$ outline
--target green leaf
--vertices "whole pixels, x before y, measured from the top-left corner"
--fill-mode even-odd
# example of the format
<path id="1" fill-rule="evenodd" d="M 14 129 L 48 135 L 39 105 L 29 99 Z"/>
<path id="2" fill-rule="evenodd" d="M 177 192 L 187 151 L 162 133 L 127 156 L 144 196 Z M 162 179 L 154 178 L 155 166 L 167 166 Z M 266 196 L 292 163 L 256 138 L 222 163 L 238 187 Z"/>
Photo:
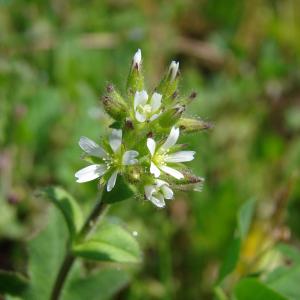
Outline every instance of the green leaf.
<path id="1" fill-rule="evenodd" d="M 247 278 L 240 281 L 239 281 L 237 285 L 235 286 L 234 293 L 237 300 L 286 300 L 288 299 L 284 297 L 271 289 L 267 286 L 256 279 L 254 278 Z"/>
<path id="2" fill-rule="evenodd" d="M 104 269 L 99 272 L 95 274 L 90 275 L 84 278 L 77 278 L 71 281 L 67 284 L 63 298 L 63 300 L 81 300 L 85 299 L 92 300 L 104 300 L 111 299 L 113 295 L 117 293 L 120 289 L 127 285 L 129 281 L 129 277 L 127 273 L 123 270 L 119 269 Z"/>
<path id="3" fill-rule="evenodd" d="M 275 249 L 276 249 L 282 253 L 285 257 L 289 259 L 293 262 L 296 263 L 300 263 L 300 251 L 296 248 L 294 246 L 281 243 L 277 245 Z"/>
<path id="4" fill-rule="evenodd" d="M 300 264 L 298 264 L 292 267 L 282 267 L 275 269 L 271 274 L 270 272 L 269 276 L 266 281 L 267 285 L 283 295 L 288 299 L 291 300 L 299 300 L 300 298 Z"/>
<path id="5" fill-rule="evenodd" d="M 256 201 L 254 199 L 250 199 L 243 204 L 238 213 L 238 223 L 239 235 L 243 241 L 245 239 L 248 233 L 251 223 L 252 218 L 254 211 Z"/>
<path id="6" fill-rule="evenodd" d="M 22 297 L 26 300 L 48 300 L 55 279 L 65 253 L 68 234 L 65 224 L 61 215 L 57 210 L 53 208 L 49 211 L 48 223 L 47 227 L 42 232 L 29 242 L 28 248 L 29 260 L 28 272 L 30 280 L 30 285 Z"/>
<path id="7" fill-rule="evenodd" d="M 71 237 L 74 237 L 81 227 L 83 223 L 83 219 L 82 212 L 79 206 L 72 196 L 63 189 L 59 187 L 49 187 L 43 190 L 47 197 L 47 198 L 51 200 L 62 213 L 67 224 Z"/>
<path id="8" fill-rule="evenodd" d="M 28 285 L 28 279 L 26 278 L 21 274 L 14 272 L 2 270 L 0 270 L 0 294 L 20 295 L 23 291 Z"/>
<path id="9" fill-rule="evenodd" d="M 140 262 L 141 256 L 140 250 L 138 244 L 131 234 L 127 231 L 121 227 L 115 224 L 108 223 L 100 224 L 100 228 L 87 240 L 81 243 L 75 244 L 73 247 L 73 252 L 75 255 L 83 257 L 89 259 L 103 261 L 110 261 L 124 263 L 135 263 Z"/>
<path id="10" fill-rule="evenodd" d="M 121 176 L 118 176 L 116 184 L 112 191 L 108 192 L 107 193 L 106 188 L 104 192 L 103 193 L 102 200 L 104 203 L 108 203 L 110 204 L 122 201 L 127 199 L 133 196 L 134 194 L 133 190 L 130 188 L 128 184 L 126 184 Z"/>
<path id="11" fill-rule="evenodd" d="M 255 199 L 251 199 L 244 203 L 241 207 L 238 212 L 237 217 L 238 232 L 237 237 L 234 237 L 230 244 L 228 249 L 227 249 L 225 257 L 219 273 L 218 284 L 222 282 L 222 280 L 234 270 L 237 264 L 239 257 L 241 245 L 242 241 L 246 238 L 250 227 L 252 218 L 254 212 L 255 204 Z"/>
<path id="12" fill-rule="evenodd" d="M 219 283 L 229 274 L 234 270 L 238 261 L 240 252 L 241 242 L 240 238 L 237 238 L 233 239 L 228 248 L 224 259 L 219 273 L 219 277 L 218 281 Z"/>

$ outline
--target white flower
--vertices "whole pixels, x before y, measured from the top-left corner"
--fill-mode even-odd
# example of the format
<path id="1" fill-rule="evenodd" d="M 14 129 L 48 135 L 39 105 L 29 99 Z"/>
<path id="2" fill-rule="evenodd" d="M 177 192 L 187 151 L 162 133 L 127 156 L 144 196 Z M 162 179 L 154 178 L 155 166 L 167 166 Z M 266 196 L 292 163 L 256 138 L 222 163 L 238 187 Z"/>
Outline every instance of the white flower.
<path id="1" fill-rule="evenodd" d="M 112 151 L 108 152 L 106 151 L 100 146 L 93 141 L 86 137 L 81 137 L 79 141 L 79 145 L 85 153 L 91 156 L 95 157 L 100 158 L 102 162 L 98 164 L 93 164 L 78 171 L 79 172 L 74 173 L 78 183 L 87 182 L 101 177 L 105 174 L 109 173 L 110 177 L 107 182 L 107 191 L 110 192 L 115 185 L 118 173 L 122 170 L 123 166 L 132 165 L 136 164 L 138 161 L 136 158 L 139 153 L 133 150 L 126 151 L 124 152 L 121 146 L 122 142 L 122 130 L 113 129 L 113 130 L 109 138 L 109 144 Z"/>
<path id="2" fill-rule="evenodd" d="M 151 121 L 157 118 L 160 113 L 159 110 L 161 103 L 162 95 L 158 93 L 154 92 L 150 100 L 149 101 L 147 91 L 143 90 L 142 91 L 138 91 L 135 93 L 134 102 L 134 111 L 136 120 L 140 122 L 146 122 L 144 121 L 149 120 Z"/>
<path id="3" fill-rule="evenodd" d="M 171 82 L 174 81 L 177 75 L 179 67 L 179 62 L 172 61 L 169 68 L 169 73 L 171 77 L 170 78 Z"/>
<path id="4" fill-rule="evenodd" d="M 151 138 L 147 138 L 147 146 L 151 155 L 150 171 L 156 178 L 160 176 L 161 172 L 162 171 L 176 178 L 176 179 L 180 179 L 185 178 L 183 174 L 177 170 L 167 165 L 170 163 L 174 163 L 185 162 L 193 160 L 195 152 L 193 151 L 180 151 L 173 153 L 169 153 L 171 147 L 175 145 L 178 139 L 179 135 L 179 128 L 173 127 L 167 139 L 164 143 L 160 148 L 156 149 L 156 142 Z"/>
<path id="5" fill-rule="evenodd" d="M 137 66 L 138 70 L 140 67 L 141 62 L 142 58 L 141 51 L 142 50 L 138 49 L 133 58 L 133 67 Z"/>
<path id="6" fill-rule="evenodd" d="M 162 180 L 156 179 L 153 185 L 146 185 L 144 188 L 146 198 L 152 202 L 156 206 L 161 208 L 165 206 L 165 202 L 164 199 L 172 199 L 174 194 L 168 183 Z"/>

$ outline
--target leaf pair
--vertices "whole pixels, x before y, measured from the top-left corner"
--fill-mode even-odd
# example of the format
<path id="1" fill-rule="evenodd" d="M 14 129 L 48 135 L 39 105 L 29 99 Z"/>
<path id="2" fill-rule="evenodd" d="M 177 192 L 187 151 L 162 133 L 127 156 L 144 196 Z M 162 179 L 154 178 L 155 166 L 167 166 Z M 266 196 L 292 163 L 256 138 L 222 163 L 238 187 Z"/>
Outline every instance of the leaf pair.
<path id="1" fill-rule="evenodd" d="M 78 237 L 83 225 L 83 217 L 82 212 L 77 202 L 71 195 L 61 188 L 57 187 L 49 187 L 43 191 L 43 195 L 47 197 L 58 209 L 51 209 L 49 214 L 48 224 L 42 232 L 28 243 L 29 260 L 28 271 L 29 280 L 23 276 L 14 273 L 0 272 L 0 294 L 19 296 L 25 300 L 48 300 L 56 277 L 61 264 L 67 250 L 67 245 L 70 245 L 73 255 L 86 259 L 101 261 L 107 261 L 121 263 L 138 263 L 141 259 L 141 253 L 137 242 L 129 231 L 116 224 L 112 224 L 108 222 L 104 222 L 85 239 L 79 239 Z M 91 274 L 87 274 L 81 261 L 77 261 L 71 271 L 69 275 L 63 291 L 61 299 L 66 300 L 95 299 L 107 299 L 129 282 L 129 273 L 119 268 L 106 268 Z M 126 193 L 118 195 L 122 197 L 130 195 L 129 190 Z M 108 203 L 110 199 L 104 194 L 104 201 Z"/>
<path id="2" fill-rule="evenodd" d="M 110 261 L 124 263 L 136 263 L 140 261 L 140 251 L 137 243 L 133 236 L 126 230 L 116 224 L 112 224 L 104 223 L 86 239 L 78 241 L 77 237 L 83 225 L 83 218 L 81 210 L 75 199 L 60 187 L 50 187 L 44 190 L 47 196 L 61 212 L 67 225 L 72 243 L 72 250 L 74 255 L 89 259 L 100 261 Z M 131 196 L 129 189 L 125 190 L 126 187 L 119 185 L 112 198 L 108 198 L 105 192 L 103 196 L 103 201 L 108 202 L 109 199 L 118 199 L 120 202 L 120 194 L 123 198 Z"/>

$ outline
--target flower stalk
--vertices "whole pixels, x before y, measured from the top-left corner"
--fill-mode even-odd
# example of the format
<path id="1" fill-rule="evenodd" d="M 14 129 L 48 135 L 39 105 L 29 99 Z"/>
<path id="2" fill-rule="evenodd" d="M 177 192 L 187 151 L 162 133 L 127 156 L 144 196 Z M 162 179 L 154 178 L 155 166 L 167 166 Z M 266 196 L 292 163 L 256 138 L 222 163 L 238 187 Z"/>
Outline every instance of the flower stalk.
<path id="1" fill-rule="evenodd" d="M 65 283 L 69 273 L 76 259 L 76 258 L 72 253 L 71 248 L 70 244 L 67 250 L 65 257 L 60 268 L 52 289 L 50 300 L 59 300 Z M 105 213 L 107 205 L 102 200 L 103 189 L 101 189 L 100 194 L 98 200 L 89 215 L 86 219 L 79 233 L 78 232 L 77 240 L 84 240 L 89 234 L 97 225 L 100 219 Z"/>

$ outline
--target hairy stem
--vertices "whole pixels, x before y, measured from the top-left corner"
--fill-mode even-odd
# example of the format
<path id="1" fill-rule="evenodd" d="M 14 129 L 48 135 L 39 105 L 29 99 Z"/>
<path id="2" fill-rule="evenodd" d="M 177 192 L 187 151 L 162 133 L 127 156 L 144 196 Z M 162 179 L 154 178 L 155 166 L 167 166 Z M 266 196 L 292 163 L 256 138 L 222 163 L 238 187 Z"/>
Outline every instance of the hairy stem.
<path id="1" fill-rule="evenodd" d="M 51 294 L 50 300 L 59 300 L 64 284 L 76 258 L 72 255 L 70 247 L 69 248 L 64 259 L 60 268 L 53 287 Z M 100 218 L 105 212 L 106 204 L 102 202 L 102 196 L 103 190 L 100 190 L 100 196 L 96 204 L 90 213 L 80 231 L 78 235 L 78 239 L 81 240 L 85 239 L 87 236 L 97 224 Z"/>

